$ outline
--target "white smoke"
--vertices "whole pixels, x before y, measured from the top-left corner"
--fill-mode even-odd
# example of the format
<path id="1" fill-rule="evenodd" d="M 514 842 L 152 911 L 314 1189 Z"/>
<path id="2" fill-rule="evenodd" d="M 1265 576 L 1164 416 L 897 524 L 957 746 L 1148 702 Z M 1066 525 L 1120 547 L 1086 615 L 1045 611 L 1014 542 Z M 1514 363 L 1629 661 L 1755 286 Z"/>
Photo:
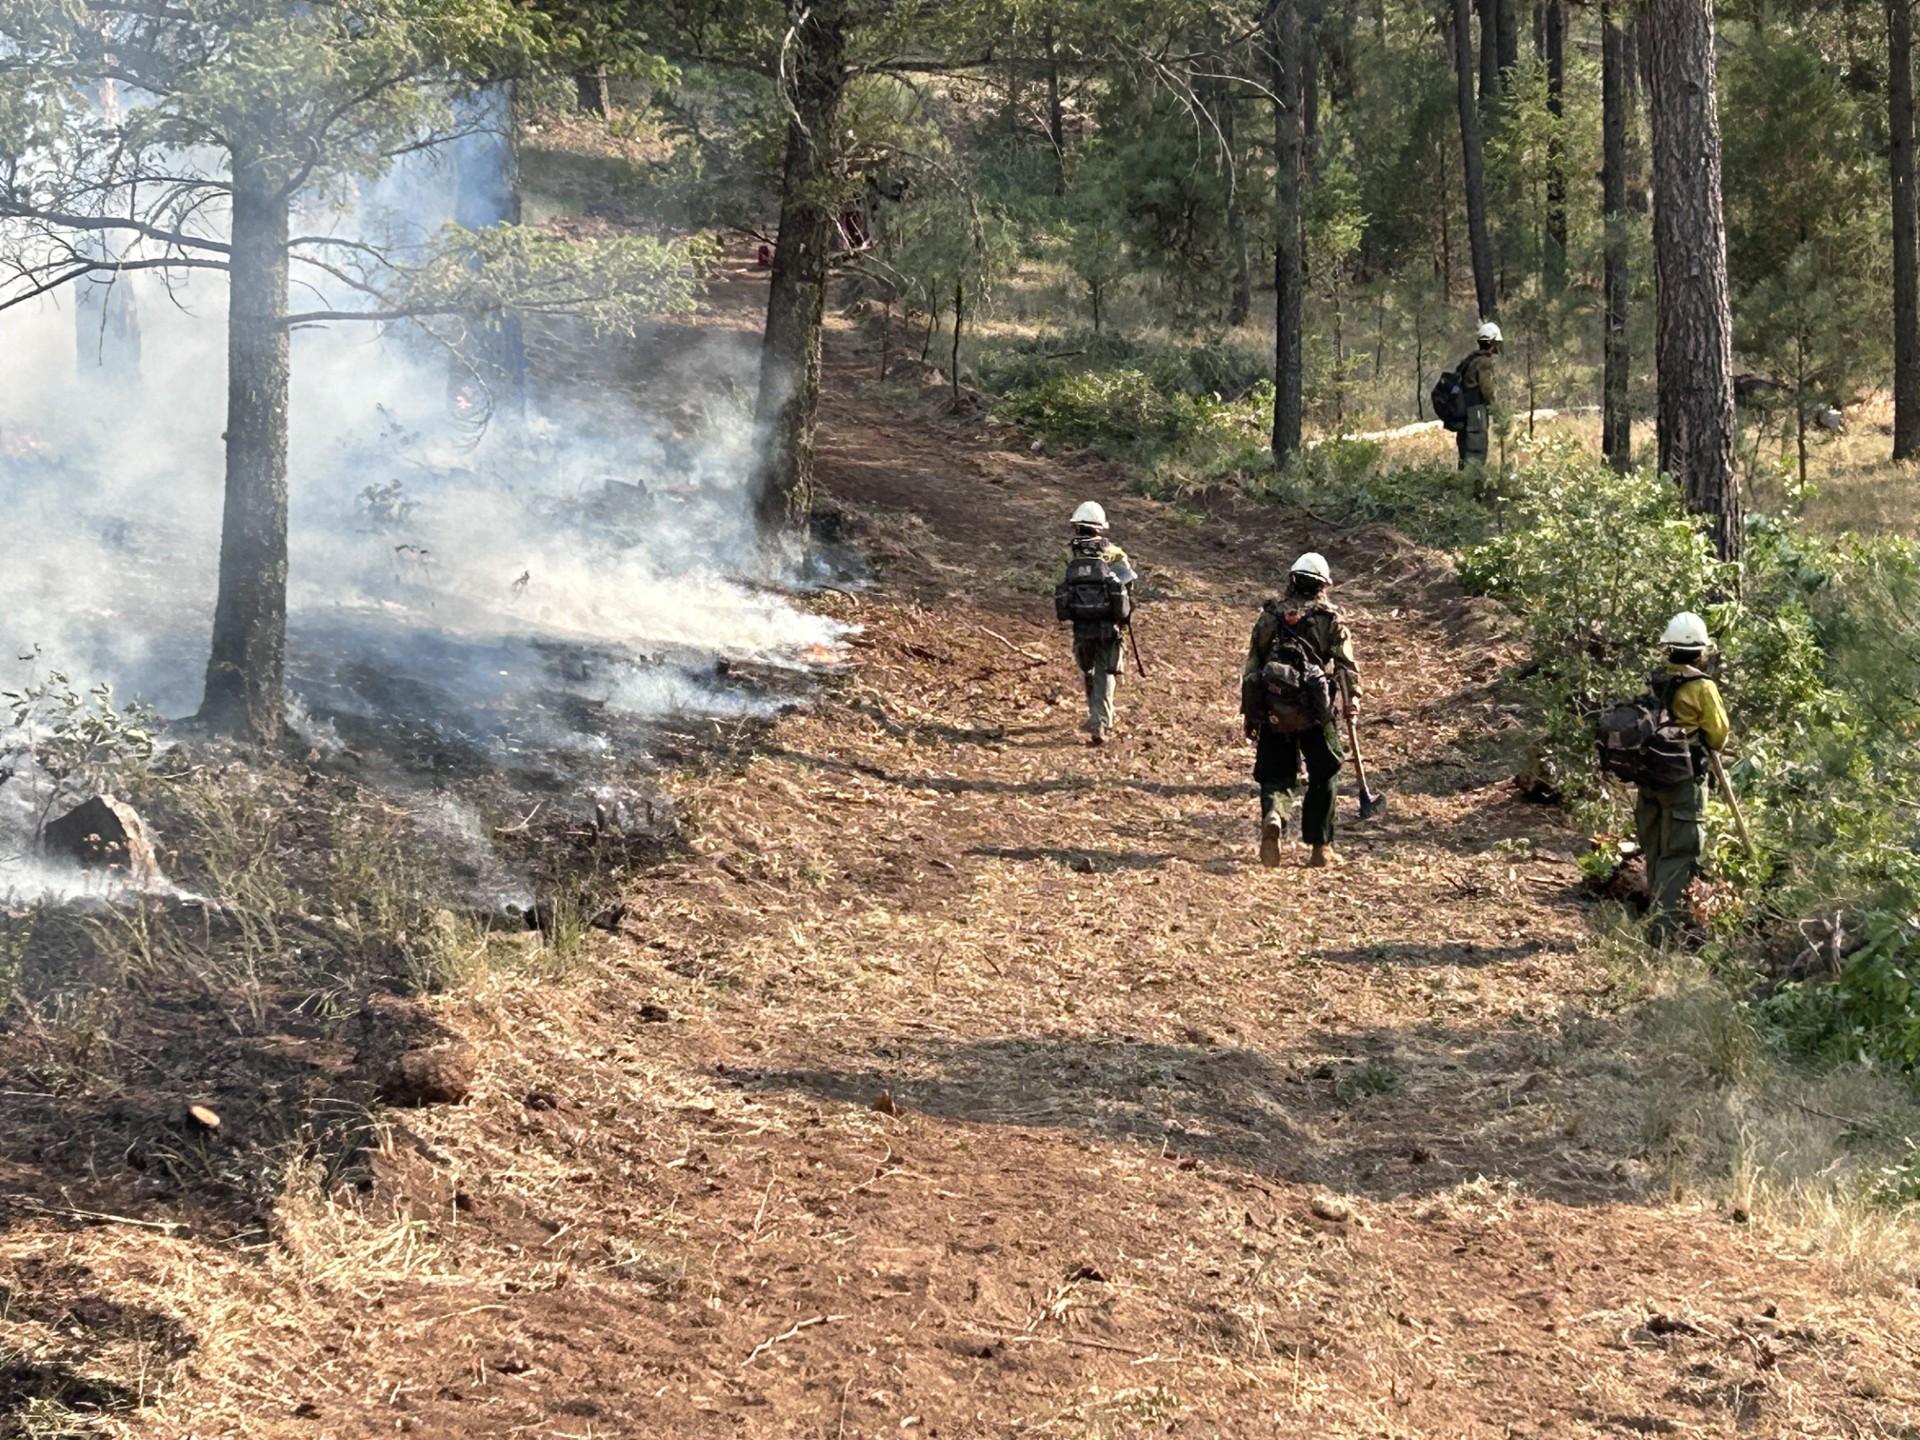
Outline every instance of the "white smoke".
<path id="1" fill-rule="evenodd" d="M 534 755 L 601 756 L 650 719 L 751 714 L 778 702 L 737 679 L 741 667 L 800 673 L 838 657 L 844 628 L 786 599 L 795 581 L 758 541 L 746 485 L 755 349 L 738 335 L 683 344 L 672 370 L 706 382 L 658 414 L 613 385 L 565 390 L 535 382 L 527 424 L 476 428 L 458 408 L 449 361 L 420 335 L 348 322 L 293 335 L 289 685 L 295 726 L 321 751 L 351 745 L 354 721 L 377 724 L 390 707 L 503 764 Z M 72 298 L 57 293 L 0 314 L 0 601 L 0 691 L 58 671 L 179 717 L 196 709 L 207 657 L 219 546 L 226 377 L 224 276 L 131 276 L 143 358 L 138 382 L 81 380 Z M 433 210 L 422 190 L 447 183 L 443 167 L 425 166 L 406 195 L 388 181 L 365 200 L 418 217 Z M 4 866 L 25 847 L 0 833 L 0 894 L 9 888 Z"/>

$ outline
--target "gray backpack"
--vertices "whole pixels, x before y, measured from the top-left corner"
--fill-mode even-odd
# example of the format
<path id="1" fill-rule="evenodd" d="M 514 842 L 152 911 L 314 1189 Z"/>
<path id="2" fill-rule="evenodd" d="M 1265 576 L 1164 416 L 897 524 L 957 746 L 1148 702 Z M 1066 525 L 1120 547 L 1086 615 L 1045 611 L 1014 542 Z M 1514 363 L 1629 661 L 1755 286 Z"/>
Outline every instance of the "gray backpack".
<path id="1" fill-rule="evenodd" d="M 1703 768 L 1691 736 L 1673 721 L 1670 710 L 1672 696 L 1682 683 L 1706 677 L 1704 672 L 1690 668 L 1676 674 L 1657 672 L 1650 676 L 1648 691 L 1637 698 L 1608 707 L 1595 717 L 1595 733 L 1600 771 L 1606 776 L 1649 788 L 1666 789 L 1690 783 L 1700 777 Z"/>

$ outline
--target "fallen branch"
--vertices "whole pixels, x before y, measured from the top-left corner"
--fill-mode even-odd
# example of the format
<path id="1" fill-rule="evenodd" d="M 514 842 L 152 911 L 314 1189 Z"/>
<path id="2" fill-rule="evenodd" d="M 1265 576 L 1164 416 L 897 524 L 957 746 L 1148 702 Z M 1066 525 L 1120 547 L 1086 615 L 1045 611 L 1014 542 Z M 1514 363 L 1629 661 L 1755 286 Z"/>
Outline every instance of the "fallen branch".
<path id="1" fill-rule="evenodd" d="M 823 1314 L 796 1323 L 787 1330 L 760 1343 L 742 1362 L 742 1368 L 752 1364 L 758 1357 L 778 1344 L 794 1338 L 807 1329 L 848 1319 L 847 1315 Z"/>
<path id="2" fill-rule="evenodd" d="M 1011 652 L 1037 664 L 1047 663 L 1047 657 L 1036 655 L 1031 651 L 1015 644 L 999 633 L 983 625 L 970 622 L 970 627 L 998 642 Z"/>
<path id="3" fill-rule="evenodd" d="M 993 1325 L 979 1325 L 980 1328 L 1007 1340 L 1017 1342 L 1034 1342 L 1070 1345 L 1122 1354 L 1138 1358 L 1149 1353 L 1141 1350 L 1089 1338 L 1067 1335 L 1042 1335 L 1028 1331 L 997 1327 Z"/>
<path id="4" fill-rule="evenodd" d="M 28 1197 L 7 1196 L 7 1203 L 19 1206 L 31 1214 L 123 1225 L 160 1231 L 171 1234 L 188 1232 L 190 1227 L 182 1222 L 146 1220 L 109 1213 L 66 1207 L 46 1206 Z"/>

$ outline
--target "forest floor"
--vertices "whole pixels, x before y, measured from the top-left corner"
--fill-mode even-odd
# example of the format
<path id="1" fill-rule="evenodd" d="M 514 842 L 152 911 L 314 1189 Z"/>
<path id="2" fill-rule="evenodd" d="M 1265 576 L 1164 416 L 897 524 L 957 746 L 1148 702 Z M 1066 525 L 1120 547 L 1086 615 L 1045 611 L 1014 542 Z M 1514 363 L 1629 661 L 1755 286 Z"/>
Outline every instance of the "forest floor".
<path id="1" fill-rule="evenodd" d="M 1572 857 L 1583 839 L 1513 788 L 1498 678 L 1517 657 L 1498 609 L 1457 592 L 1445 561 L 1380 528 L 1338 530 L 1250 501 L 1184 510 L 1133 497 L 1101 466 L 1051 458 L 929 387 L 872 384 L 876 355 L 836 326 L 827 357 L 820 496 L 873 560 L 872 585 L 821 602 L 858 630 L 852 670 L 773 728 L 752 758 L 671 778 L 693 843 L 640 878 L 619 934 L 563 983 L 501 981 L 433 1001 L 434 1017 L 482 1057 L 469 1102 L 382 1117 L 377 1186 L 361 1200 L 288 1192 L 265 1247 L 208 1245 L 186 1232 L 15 1216 L 6 1232 L 0 1318 L 51 1343 L 85 1331 L 102 1405 L 135 1394 L 113 1428 L 142 1435 L 413 1436 L 1920 1436 L 1920 1323 L 1912 1296 L 1734 1212 L 1663 1150 L 1663 1112 L 1711 1086 L 1644 1038 L 1641 986 L 1599 942 Z M 1368 682 L 1361 738 L 1387 813 L 1356 824 L 1352 777 L 1342 777 L 1342 869 L 1261 868 L 1236 685 L 1249 624 L 1290 558 L 1309 547 L 1329 554 Z M 1079 684 L 1047 601 L 1069 511 L 1099 497 L 1143 576 L 1139 633 L 1149 672 L 1123 681 L 1118 742 L 1087 749 Z M 0 1400 L 33 1378 L 19 1328 L 15 1359 L 0 1353 Z M 713 323 L 735 325 L 753 296 L 739 280 Z"/>

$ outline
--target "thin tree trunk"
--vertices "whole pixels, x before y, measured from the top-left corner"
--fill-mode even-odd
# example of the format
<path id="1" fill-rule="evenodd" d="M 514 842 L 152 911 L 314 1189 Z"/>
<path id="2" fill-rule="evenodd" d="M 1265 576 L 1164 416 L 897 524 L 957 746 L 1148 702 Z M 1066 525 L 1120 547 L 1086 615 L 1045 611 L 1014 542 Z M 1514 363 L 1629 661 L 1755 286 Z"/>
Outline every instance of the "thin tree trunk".
<path id="1" fill-rule="evenodd" d="M 1304 80 L 1300 0 L 1269 0 L 1265 20 L 1274 94 L 1276 171 L 1275 180 L 1275 282 L 1276 300 L 1275 391 L 1271 447 L 1276 463 L 1284 463 L 1300 450 L 1303 429 L 1304 395 L 1302 335 L 1305 283 L 1302 248 L 1301 178 L 1303 151 Z"/>
<path id="2" fill-rule="evenodd" d="M 1453 0 L 1453 26 L 1457 97 L 1463 153 L 1463 178 L 1475 289 L 1479 315 L 1484 321 L 1498 318 L 1494 263 L 1486 217 L 1482 149 L 1474 98 L 1474 55 L 1469 19 L 1470 0 Z"/>
<path id="3" fill-rule="evenodd" d="M 958 406 L 960 395 L 960 361 L 964 312 L 964 282 L 956 277 L 953 295 L 954 308 L 952 341 L 950 351 L 950 388 L 953 405 Z"/>
<path id="4" fill-rule="evenodd" d="M 1415 420 L 1425 420 L 1424 406 L 1426 397 L 1424 375 L 1424 353 L 1425 340 L 1424 311 L 1416 299 L 1414 306 L 1415 330 L 1415 350 L 1413 380 L 1413 391 L 1415 399 Z"/>
<path id="5" fill-rule="evenodd" d="M 576 97 L 576 107 L 578 111 L 602 117 L 608 116 L 611 111 L 608 73 L 605 66 L 599 66 L 575 74 Z"/>
<path id="6" fill-rule="evenodd" d="M 1546 62 L 1548 82 L 1548 104 L 1553 126 L 1549 137 L 1545 244 L 1543 248 L 1543 284 L 1548 296 L 1559 296 L 1567 285 L 1568 223 L 1564 115 L 1566 0 L 1541 0 L 1545 15 Z"/>
<path id="7" fill-rule="evenodd" d="M 1248 234 L 1236 139 L 1236 105 L 1228 83 L 1215 81 L 1213 88 L 1214 109 L 1229 187 L 1226 217 L 1231 278 L 1226 314 L 1227 326 L 1236 327 L 1246 322 L 1251 310 L 1251 276 Z M 1216 56 L 1222 64 L 1225 57 Z"/>
<path id="8" fill-rule="evenodd" d="M 1807 425 L 1807 347 L 1805 334 L 1802 330 L 1795 335 L 1795 414 L 1796 464 L 1798 485 L 1796 499 L 1797 510 L 1804 513 L 1808 474 Z"/>
<path id="9" fill-rule="evenodd" d="M 287 332 L 289 201 L 257 156 L 235 149 L 232 176 L 225 493 L 211 651 L 199 719 L 211 728 L 265 744 L 275 742 L 283 731 L 287 577 L 289 339 Z"/>
<path id="10" fill-rule="evenodd" d="M 1642 53 L 1644 8 L 1620 0 L 1616 8 L 1627 7 L 1615 18 L 1621 32 L 1623 107 L 1623 126 L 1625 133 L 1625 168 L 1628 207 L 1636 214 L 1651 214 L 1651 200 L 1648 173 L 1638 122 L 1642 112 L 1644 61 Z"/>
<path id="11" fill-rule="evenodd" d="M 756 413 L 758 448 L 753 488 L 757 513 L 764 527 L 803 527 L 810 512 L 823 319 L 838 159 L 834 142 L 846 79 L 846 0 L 786 0 L 791 35 L 786 83 L 789 114 L 781 192 L 781 215 L 770 286 Z"/>
<path id="12" fill-rule="evenodd" d="M 1722 189 L 1721 142 L 1715 95 L 1716 64 L 1710 0 L 1653 0 L 1654 233 L 1658 294 L 1657 318 L 1658 434 L 1661 469 L 1682 484 L 1690 510 L 1710 518 L 1720 558 L 1737 559 L 1743 545 L 1740 483 L 1733 467 L 1734 404 L 1731 371 L 1731 326 Z"/>
<path id="13" fill-rule="evenodd" d="M 1055 196 L 1065 196 L 1067 189 L 1066 140 L 1058 52 L 1054 34 L 1052 16 L 1044 23 L 1043 36 L 1047 59 L 1048 138 L 1055 158 Z"/>
<path id="14" fill-rule="evenodd" d="M 1915 123 L 1912 50 L 1912 0 L 1888 0 L 1890 157 L 1891 201 L 1893 227 L 1894 397 L 1893 459 L 1902 460 L 1920 455 L 1920 220 L 1917 215 L 1914 139 Z"/>
<path id="15" fill-rule="evenodd" d="M 1628 403 L 1629 362 L 1628 315 L 1631 287 L 1628 265 L 1626 143 L 1628 73 L 1624 31 L 1618 13 L 1625 0 L 1602 0 L 1603 138 L 1604 283 L 1602 452 L 1613 467 L 1624 472 L 1631 464 L 1631 425 Z"/>

